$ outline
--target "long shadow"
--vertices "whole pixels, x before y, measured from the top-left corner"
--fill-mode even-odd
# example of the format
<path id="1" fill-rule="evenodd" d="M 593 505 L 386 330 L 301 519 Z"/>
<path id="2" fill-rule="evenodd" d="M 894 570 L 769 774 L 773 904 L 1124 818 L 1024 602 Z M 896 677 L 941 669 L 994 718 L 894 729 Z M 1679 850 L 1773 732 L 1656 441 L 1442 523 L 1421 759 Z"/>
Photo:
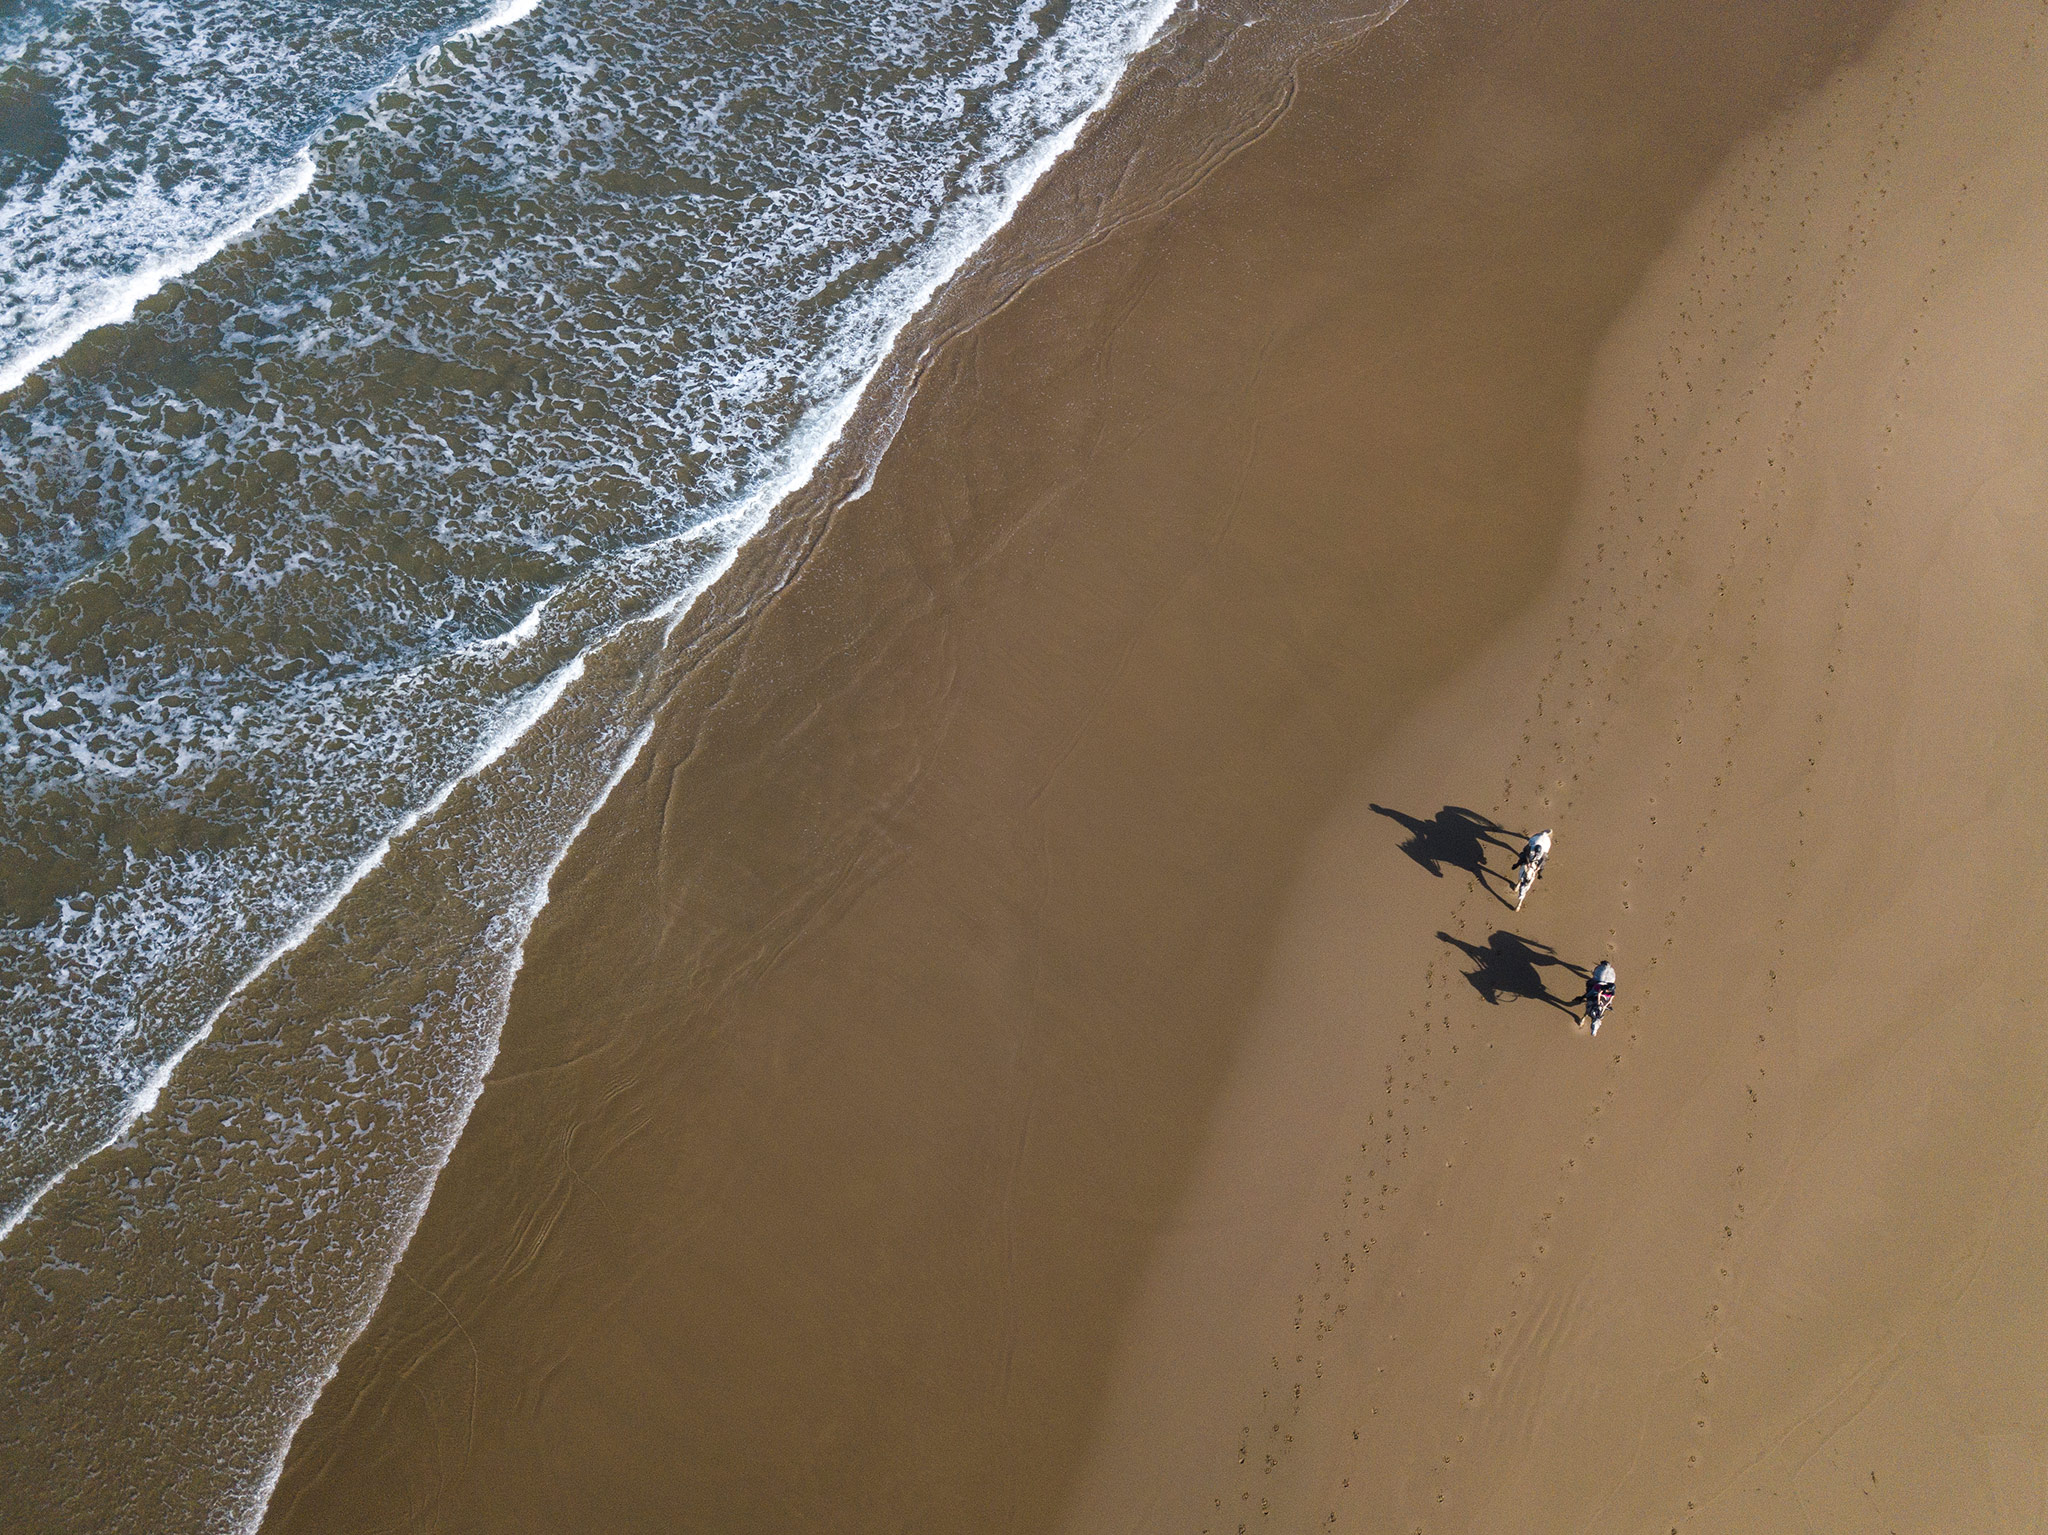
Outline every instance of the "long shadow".
<path id="1" fill-rule="evenodd" d="M 1583 980 L 1588 973 L 1584 968 L 1557 956 L 1549 946 L 1510 932 L 1495 931 L 1485 945 L 1473 945 L 1441 931 L 1438 939 L 1459 949 L 1475 966 L 1465 977 L 1489 1004 L 1498 1005 L 1505 999 L 1517 998 L 1542 1001 L 1567 1012 L 1574 1012 L 1575 997 L 1560 998 L 1550 992 L 1540 970 L 1558 967 Z"/>
<path id="2" fill-rule="evenodd" d="M 1573 439 L 1614 326 L 1729 152 L 1876 37 L 1892 0 L 1667 0 L 1650 26 L 1616 26 L 1613 0 L 1410 6 L 1302 71 L 1286 117 L 1182 196 L 1172 178 L 1302 58 L 1306 27 L 1360 8 L 1308 0 L 1300 26 L 1244 28 L 1222 7 L 1193 8 L 991 247 L 989 280 L 951 283 L 897 345 L 919 386 L 872 482 L 859 446 L 776 516 L 680 625 L 646 686 L 662 725 L 566 861 L 530 938 L 493 1071 L 382 1301 L 295 1437 L 264 1535 L 374 1528 L 518 1528 L 540 1506 L 609 1510 L 583 1522 L 661 1530 L 1007 1528 L 1030 1535 L 1103 1520 L 1095 1474 L 1143 1448 L 1111 1406 L 1120 1373 L 1152 1363 L 1137 1339 L 1183 1292 L 1153 1298 L 1166 1238 L 1234 1120 L 1226 1103 L 1300 867 L 1361 769 L 1402 738 L 1424 682 L 1473 665 L 1555 562 L 1593 461 Z M 206 1359 L 168 1337 L 125 1392 L 80 1369 L 78 1306 L 37 1302 L 6 1252 L 0 1313 L 51 1362 L 7 1415 L 123 1470 L 102 1495 L 138 1506 L 213 1507 L 247 1493 L 225 1412 L 205 1454 L 110 1458 L 162 1424 L 143 1414 Z M 102 1235 L 88 1283 L 158 1276 L 190 1246 L 244 1239 L 228 1204 L 214 1226 L 134 1226 L 126 1154 L 61 1199 L 68 1222 Z M 334 1217 L 334 1258 L 377 1284 L 376 1256 L 351 1213 L 412 1208 L 396 1157 L 365 1157 Z M 1265 577 L 1200 588 L 1199 625 L 1154 623 L 1162 596 L 1187 589 L 1191 529 L 1213 526 Z M 0 1529 L 54 1529 L 77 1509 L 78 1478 L 0 1476 Z M 1160 194 L 1171 214 L 1106 236 L 979 319 L 1016 267 Z M 230 1177 L 178 1135 L 142 1143 L 174 1195 Z M 1497 153 L 1534 115 L 1580 152 L 1502 177 Z M 1055 794 L 1026 809 L 1017 785 L 1087 732 Z M 185 1097 L 212 1096 L 240 1045 L 185 1060 Z M 1023 1357 L 1003 1413 L 958 1411 L 986 1394 L 989 1359 Z M 1131 186 L 1099 215 L 1062 193 L 1130 165 Z M 308 988 L 298 981 L 237 1025 L 254 1041 Z M 1209 1410 L 1194 1391 L 1157 1407 L 1164 1435 Z M 1018 1031 L 1056 1008 L 1073 1027 L 1038 1031 L 1019 1070 Z M 951 1212 L 1014 1208 L 1014 1233 Z M 273 1075 L 301 1096 L 321 1086 L 285 1060 Z M 1010 1283 L 1004 1252 L 1032 1254 L 1034 1282 Z M 876 424 L 907 397 L 875 390 Z M 535 1247 L 536 1211 L 563 1211 Z"/>
<path id="3" fill-rule="evenodd" d="M 1441 878 L 1446 866 L 1469 873 L 1486 885 L 1490 878 L 1506 879 L 1488 868 L 1484 858 L 1488 845 L 1519 853 L 1520 843 L 1499 824 L 1483 814 L 1460 806 L 1444 806 L 1432 819 L 1422 819 L 1373 803 L 1372 811 L 1397 822 L 1410 833 L 1400 849 L 1432 875 Z"/>

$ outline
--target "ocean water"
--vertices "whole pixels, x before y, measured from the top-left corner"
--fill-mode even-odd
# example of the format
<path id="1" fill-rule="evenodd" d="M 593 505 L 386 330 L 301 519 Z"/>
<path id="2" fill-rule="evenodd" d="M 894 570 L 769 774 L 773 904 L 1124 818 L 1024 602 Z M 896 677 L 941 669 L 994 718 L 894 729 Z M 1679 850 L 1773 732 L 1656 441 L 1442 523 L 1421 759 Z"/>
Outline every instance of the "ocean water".
<path id="1" fill-rule="evenodd" d="M 166 1068 L 229 995 L 605 635 L 693 589 L 722 530 L 737 537 L 811 457 L 909 309 L 991 222 L 1031 153 L 1097 101 L 1157 15 L 1135 0 L 1024 4 L 661 5 L 623 0 L 556 0 L 494 14 L 449 4 L 30 5 L 6 18 L 0 94 L 0 373 L 25 377 L 0 419 L 0 996 L 0 1224 L 154 1101 Z"/>
<path id="2" fill-rule="evenodd" d="M 391 1271 L 487 1067 L 523 937 L 563 851 L 646 733 L 669 627 L 820 457 L 906 319 L 1007 214 L 1170 11 L 1170 0 L 730 5 L 573 0 L 479 4 L 16 3 L 0 8 L 0 776 L 0 1380 L 0 1522 L 52 1529 L 246 1529 L 259 1517 L 284 1444 Z M 222 1058 L 194 1084 L 175 1070 L 220 1022 Z M 58 1458 L 64 1484 L 23 1473 Z"/>

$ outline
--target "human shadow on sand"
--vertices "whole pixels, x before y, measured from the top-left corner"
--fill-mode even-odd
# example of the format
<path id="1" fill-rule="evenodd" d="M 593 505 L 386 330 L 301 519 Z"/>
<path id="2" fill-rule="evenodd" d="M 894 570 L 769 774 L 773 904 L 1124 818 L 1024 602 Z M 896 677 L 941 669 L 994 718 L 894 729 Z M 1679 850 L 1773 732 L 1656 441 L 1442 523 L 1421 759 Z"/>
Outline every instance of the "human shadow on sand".
<path id="1" fill-rule="evenodd" d="M 1559 957 L 1549 946 L 1509 932 L 1495 931 L 1485 945 L 1473 945 L 1441 931 L 1437 938 L 1459 949 L 1475 966 L 1464 976 L 1489 1004 L 1498 1005 L 1506 998 L 1536 999 L 1572 1013 L 1576 998 L 1560 998 L 1550 992 L 1540 971 L 1545 968 L 1560 968 L 1583 981 L 1588 971 Z"/>
<path id="2" fill-rule="evenodd" d="M 1410 835 L 1400 845 L 1402 852 L 1440 879 L 1446 866 L 1467 872 L 1486 884 L 1492 872 L 1486 867 L 1485 854 L 1488 845 L 1519 853 L 1520 841 L 1511 838 L 1505 828 L 1481 813 L 1460 806 L 1446 806 L 1426 821 L 1373 803 L 1369 809 L 1400 824 Z"/>

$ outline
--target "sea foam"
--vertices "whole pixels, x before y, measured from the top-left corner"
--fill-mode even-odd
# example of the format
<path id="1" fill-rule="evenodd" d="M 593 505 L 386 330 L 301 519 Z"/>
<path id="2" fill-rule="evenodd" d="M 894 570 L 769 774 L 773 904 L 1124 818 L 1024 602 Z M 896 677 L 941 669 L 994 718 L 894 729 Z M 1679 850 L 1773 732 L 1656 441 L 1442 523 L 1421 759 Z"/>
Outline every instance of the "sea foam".
<path id="1" fill-rule="evenodd" d="M 123 1137 L 226 1007 L 310 934 L 403 837 L 525 725 L 524 703 L 640 614 L 680 612 L 701 585 L 670 572 L 706 536 L 737 548 L 835 439 L 904 321 L 1010 210 L 1165 12 L 1111 1 L 927 25 L 886 6 L 861 30 L 877 80 L 871 97 L 824 110 L 805 104 L 836 24 L 821 20 L 775 49 L 686 32 L 672 50 L 684 74 L 658 91 L 643 76 L 648 16 L 567 9 L 558 28 L 516 0 L 465 26 L 444 23 L 400 75 L 337 108 L 258 231 L 215 234 L 208 248 L 256 240 L 233 264 L 188 267 L 181 297 L 134 320 L 151 357 L 198 357 L 202 368 L 132 366 L 133 350 L 55 373 L 0 461 L 20 531 L 0 673 L 5 793 L 39 879 L 0 942 L 0 983 L 15 1019 L 0 1098 L 10 1148 L 3 1236 L 68 1167 Z M 929 71 L 935 36 L 961 52 L 955 68 Z M 145 272 L 108 302 L 132 307 L 150 280 Z M 479 141 L 500 146 L 497 164 L 462 158 Z"/>

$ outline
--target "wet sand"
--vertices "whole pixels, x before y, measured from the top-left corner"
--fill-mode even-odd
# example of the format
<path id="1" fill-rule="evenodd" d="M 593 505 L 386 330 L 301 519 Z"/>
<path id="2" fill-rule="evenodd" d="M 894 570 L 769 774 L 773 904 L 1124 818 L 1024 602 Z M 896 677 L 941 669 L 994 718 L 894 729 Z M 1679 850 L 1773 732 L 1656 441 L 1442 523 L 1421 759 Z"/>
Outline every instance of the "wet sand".
<path id="1" fill-rule="evenodd" d="M 1272 127 L 1181 196 L 1049 271 L 938 354 L 868 495 L 797 517 L 750 553 L 683 643 L 697 648 L 653 742 L 564 866 L 532 941 L 495 1072 L 384 1304 L 294 1444 L 271 1529 L 2027 1529 L 2044 1511 L 2042 1116 L 2048 1085 L 2032 970 L 2043 936 L 2048 222 L 2040 8 L 1863 5 L 1441 6 L 1418 0 L 1382 29 L 1310 59 Z M 1505 842 L 1554 825 L 1553 866 L 1519 915 L 1498 897 Z M 1624 1000 L 1596 1042 L 1556 1002 L 1604 955 L 1620 964 Z"/>

